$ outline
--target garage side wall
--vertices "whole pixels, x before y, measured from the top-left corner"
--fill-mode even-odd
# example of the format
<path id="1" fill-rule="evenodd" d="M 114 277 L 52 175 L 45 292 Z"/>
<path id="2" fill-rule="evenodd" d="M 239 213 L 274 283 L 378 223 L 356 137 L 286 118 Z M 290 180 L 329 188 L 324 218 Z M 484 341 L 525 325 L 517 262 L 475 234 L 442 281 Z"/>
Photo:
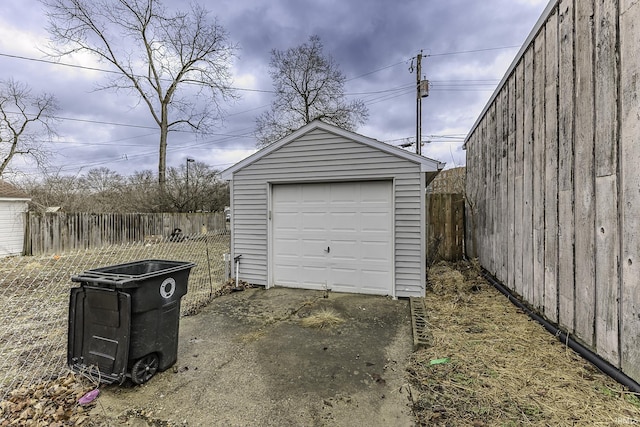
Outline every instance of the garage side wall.
<path id="1" fill-rule="evenodd" d="M 637 45 L 640 35 L 640 3 L 626 0 L 560 0 L 549 4 L 546 12 L 467 139 L 467 248 L 469 257 L 478 257 L 484 267 L 541 313 L 636 381 L 640 381 L 640 275 L 640 174 L 640 103 L 638 99 L 640 76 L 640 56 Z"/>
<path id="2" fill-rule="evenodd" d="M 0 230 L 3 230 L 0 234 L 0 257 L 21 255 L 23 250 L 24 236 L 25 227 L 23 213 L 27 211 L 27 203 L 24 201 L 14 201 L 0 200 Z"/>
<path id="3" fill-rule="evenodd" d="M 268 199 L 269 183 L 318 182 L 335 182 L 352 180 L 395 179 L 394 213 L 395 217 L 395 277 L 396 297 L 420 296 L 424 295 L 424 227 L 423 210 L 425 181 L 419 165 L 365 145 L 322 130 L 317 128 L 240 170 L 235 173 L 231 182 L 233 202 L 232 224 L 233 230 L 233 253 L 242 255 L 241 267 L 243 280 L 264 286 L 268 284 L 267 270 L 268 234 Z"/>

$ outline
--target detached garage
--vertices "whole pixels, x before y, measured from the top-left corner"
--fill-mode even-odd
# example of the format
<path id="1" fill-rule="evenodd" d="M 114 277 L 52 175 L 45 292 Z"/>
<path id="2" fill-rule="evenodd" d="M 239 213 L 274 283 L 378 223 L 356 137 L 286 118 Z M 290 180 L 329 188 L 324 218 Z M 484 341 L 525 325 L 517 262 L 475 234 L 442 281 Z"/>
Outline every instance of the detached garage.
<path id="1" fill-rule="evenodd" d="M 231 245 L 232 257 L 240 256 L 240 278 L 250 283 L 267 287 L 276 286 L 384 295 L 396 297 L 423 296 L 425 289 L 425 188 L 443 167 L 442 163 L 319 121 L 314 121 L 285 138 L 261 150 L 223 172 L 222 178 L 231 182 Z"/>
<path id="2" fill-rule="evenodd" d="M 28 203 L 31 199 L 24 193 L 12 185 L 0 180 L 0 258 L 10 256 L 21 255 L 23 250 L 24 238 L 24 220 L 23 215 L 28 209 Z"/>

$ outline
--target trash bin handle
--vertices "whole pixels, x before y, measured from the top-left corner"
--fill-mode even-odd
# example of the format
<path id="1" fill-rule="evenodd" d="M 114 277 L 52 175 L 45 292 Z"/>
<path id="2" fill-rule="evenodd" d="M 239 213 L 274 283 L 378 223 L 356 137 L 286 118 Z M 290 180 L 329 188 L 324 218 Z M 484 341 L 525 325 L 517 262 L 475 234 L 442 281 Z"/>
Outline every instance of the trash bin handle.
<path id="1" fill-rule="evenodd" d="M 72 276 L 71 279 L 74 282 L 87 282 L 104 284 L 109 285 L 121 284 L 133 280 L 130 278 L 121 278 L 107 279 L 96 276 L 84 275 L 79 276 Z"/>

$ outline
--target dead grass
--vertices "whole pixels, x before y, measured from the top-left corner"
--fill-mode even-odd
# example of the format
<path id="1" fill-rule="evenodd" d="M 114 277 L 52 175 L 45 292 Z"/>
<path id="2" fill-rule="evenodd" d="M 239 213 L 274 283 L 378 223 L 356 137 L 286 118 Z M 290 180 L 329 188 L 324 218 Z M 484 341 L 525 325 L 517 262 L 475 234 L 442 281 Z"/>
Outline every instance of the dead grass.
<path id="1" fill-rule="evenodd" d="M 548 333 L 544 328 L 514 306 L 479 275 L 477 269 L 465 262 L 455 265 L 439 263 L 430 270 L 430 289 L 425 298 L 429 313 L 429 323 L 432 327 L 432 345 L 413 354 L 409 370 L 412 389 L 413 408 L 420 426 L 616 426 L 640 424 L 640 399 L 591 365 Z M 430 364 L 432 360 L 449 358 L 448 363 Z"/>
<path id="2" fill-rule="evenodd" d="M 344 319 L 340 317 L 338 313 L 331 309 L 323 308 L 318 311 L 300 320 L 301 326 L 309 328 L 318 328 L 318 329 L 334 327 L 344 322 Z"/>
<path id="3" fill-rule="evenodd" d="M 27 386 L 40 380 L 66 372 L 66 356 L 69 296 L 70 288 L 78 286 L 70 277 L 88 269 L 143 259 L 172 259 L 193 261 L 198 265 L 190 271 L 188 291 L 181 303 L 181 315 L 192 315 L 197 313 L 215 297 L 231 291 L 232 284 L 223 284 L 225 267 L 222 254 L 228 251 L 228 236 L 215 234 L 182 242 L 164 242 L 150 245 L 138 244 L 119 245 L 100 249 L 30 257 L 5 257 L 0 264 L 0 356 L 0 401 L 11 391 L 20 385 Z"/>

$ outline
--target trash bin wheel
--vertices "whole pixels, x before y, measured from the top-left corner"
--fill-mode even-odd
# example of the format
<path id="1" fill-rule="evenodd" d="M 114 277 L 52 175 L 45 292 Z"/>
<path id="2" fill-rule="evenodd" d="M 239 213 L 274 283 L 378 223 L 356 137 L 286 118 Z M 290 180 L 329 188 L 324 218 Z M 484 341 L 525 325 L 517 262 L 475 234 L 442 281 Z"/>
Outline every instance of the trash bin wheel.
<path id="1" fill-rule="evenodd" d="M 136 361 L 132 368 L 131 373 L 131 378 L 134 383 L 139 385 L 144 383 L 148 381 L 158 370 L 159 362 L 157 355 L 153 353 L 143 357 Z"/>

